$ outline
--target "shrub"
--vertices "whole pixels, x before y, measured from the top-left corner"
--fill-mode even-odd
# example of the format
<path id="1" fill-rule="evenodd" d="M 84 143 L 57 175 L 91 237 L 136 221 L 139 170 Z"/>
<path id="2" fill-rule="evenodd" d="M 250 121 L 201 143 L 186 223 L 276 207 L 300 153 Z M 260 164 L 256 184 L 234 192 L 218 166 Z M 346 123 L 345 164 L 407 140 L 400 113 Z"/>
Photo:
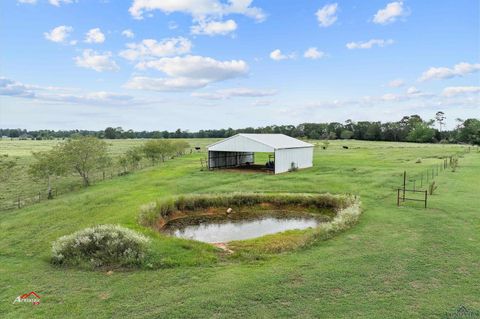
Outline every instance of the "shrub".
<path id="1" fill-rule="evenodd" d="M 149 239 L 142 235 L 132 230 L 116 225 L 99 225 L 89 228 L 83 229 L 72 234 L 61 237 L 52 244 L 52 263 L 57 265 L 78 266 L 91 268 L 104 267 L 129 267 L 138 266 L 143 263 Z"/>

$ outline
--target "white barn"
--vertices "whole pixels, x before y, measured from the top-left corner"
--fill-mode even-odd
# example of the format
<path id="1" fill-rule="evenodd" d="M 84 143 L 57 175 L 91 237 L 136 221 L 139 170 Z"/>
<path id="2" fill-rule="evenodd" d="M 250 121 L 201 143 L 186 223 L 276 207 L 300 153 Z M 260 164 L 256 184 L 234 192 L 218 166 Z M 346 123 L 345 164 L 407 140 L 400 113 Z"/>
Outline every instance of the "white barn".
<path id="1" fill-rule="evenodd" d="M 238 134 L 215 143 L 208 146 L 208 169 L 238 167 L 254 165 L 255 159 L 255 153 L 259 152 L 266 153 L 273 153 L 272 159 L 268 161 L 265 167 L 271 170 L 276 174 L 287 172 L 293 167 L 300 169 L 313 166 L 313 145 L 291 137 L 281 134 Z"/>

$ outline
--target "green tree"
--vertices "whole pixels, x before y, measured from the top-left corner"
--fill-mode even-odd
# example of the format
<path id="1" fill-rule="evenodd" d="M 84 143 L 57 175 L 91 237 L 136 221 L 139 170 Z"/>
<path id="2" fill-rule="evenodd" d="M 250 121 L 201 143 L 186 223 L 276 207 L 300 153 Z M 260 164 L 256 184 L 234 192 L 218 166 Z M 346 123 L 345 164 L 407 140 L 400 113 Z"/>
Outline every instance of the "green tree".
<path id="1" fill-rule="evenodd" d="M 55 147 L 48 151 L 40 152 L 36 152 L 32 153 L 34 161 L 29 167 L 29 174 L 35 178 L 42 179 L 46 181 L 47 187 L 47 198 L 49 199 L 53 198 L 52 191 L 52 178 L 58 176 L 65 174 L 66 168 L 65 163 L 62 152 L 61 152 L 59 147 Z"/>
<path id="2" fill-rule="evenodd" d="M 340 138 L 343 139 L 350 139 L 352 138 L 354 133 L 352 131 L 348 130 L 343 130 L 341 133 Z"/>
<path id="3" fill-rule="evenodd" d="M 432 142 L 435 135 L 435 130 L 431 128 L 431 123 L 427 123 L 422 121 L 423 122 L 417 122 L 410 131 L 407 136 L 407 141 L 414 142 L 424 143 L 428 142 Z"/>
<path id="4" fill-rule="evenodd" d="M 151 140 L 146 142 L 145 143 L 142 149 L 144 154 L 147 159 L 151 160 L 152 164 L 154 164 L 159 161 L 162 155 L 162 150 L 160 142 L 160 140 Z"/>
<path id="5" fill-rule="evenodd" d="M 87 136 L 70 139 L 59 147 L 66 167 L 79 174 L 82 179 L 84 186 L 90 186 L 90 176 L 93 171 L 101 167 L 103 163 L 109 159 L 107 151 L 107 143 L 94 137 Z"/>
<path id="6" fill-rule="evenodd" d="M 475 145 L 480 145 L 480 120 L 476 119 L 468 119 L 463 122 L 463 124 L 459 130 L 459 141 Z"/>
<path id="7" fill-rule="evenodd" d="M 138 147 L 133 147 L 127 150 L 127 151 L 125 154 L 128 164 L 130 164 L 133 169 L 137 169 L 139 164 L 143 157 L 142 154 L 142 150 L 141 148 L 137 146 Z"/>

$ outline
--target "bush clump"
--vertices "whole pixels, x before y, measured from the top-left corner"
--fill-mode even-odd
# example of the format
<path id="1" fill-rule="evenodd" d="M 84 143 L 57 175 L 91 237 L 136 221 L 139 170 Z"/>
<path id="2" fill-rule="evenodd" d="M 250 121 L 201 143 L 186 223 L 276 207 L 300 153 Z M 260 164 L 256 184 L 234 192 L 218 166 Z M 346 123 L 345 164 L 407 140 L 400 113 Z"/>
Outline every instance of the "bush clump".
<path id="1" fill-rule="evenodd" d="M 87 267 L 88 268 L 111 267 L 119 268 L 140 266 L 144 261 L 149 239 L 146 237 L 132 230 L 116 225 L 99 225 L 89 228 L 83 229 L 72 234 L 61 237 L 52 244 L 52 263 L 58 265 Z"/>

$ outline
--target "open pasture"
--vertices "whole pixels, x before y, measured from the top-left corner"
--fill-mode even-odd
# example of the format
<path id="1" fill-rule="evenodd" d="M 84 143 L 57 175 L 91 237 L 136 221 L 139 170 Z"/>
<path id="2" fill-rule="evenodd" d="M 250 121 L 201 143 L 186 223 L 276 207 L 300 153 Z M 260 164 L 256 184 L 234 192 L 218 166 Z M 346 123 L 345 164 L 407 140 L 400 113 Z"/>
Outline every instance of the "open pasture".
<path id="1" fill-rule="evenodd" d="M 124 176 L 117 177 L 22 209 L 2 212 L 0 220 L 0 276 L 2 283 L 0 312 L 4 318 L 55 317 L 69 316 L 79 318 L 129 317 L 133 314 L 147 318 L 187 317 L 204 318 L 291 317 L 314 318 L 439 318 L 463 305 L 471 309 L 480 309 L 479 287 L 480 283 L 480 185 L 480 153 L 473 151 L 461 156 L 457 172 L 446 170 L 434 179 L 439 186 L 425 210 L 413 202 L 397 208 L 395 190 L 401 183 L 404 169 L 413 175 L 441 162 L 440 158 L 462 151 L 463 146 L 349 141 L 332 141 L 327 149 L 315 148 L 313 168 L 279 175 L 249 174 L 233 171 L 200 171 L 200 160 L 206 153 L 195 153 Z M 280 254 L 233 260 L 222 259 L 215 248 L 207 244 L 168 237 L 138 224 L 139 206 L 157 199 L 184 194 L 232 192 L 346 193 L 360 195 L 363 211 L 359 224 L 327 241 L 322 241 L 306 248 Z M 154 254 L 151 258 L 152 268 L 126 272 L 89 271 L 54 267 L 49 263 L 51 243 L 59 237 L 89 226 L 105 223 L 122 225 L 139 231 L 151 238 Z M 28 141 L 29 146 L 2 141 L 2 149 L 28 164 L 28 150 L 46 146 L 49 142 Z M 16 296 L 33 290 L 41 296 L 41 306 L 11 304 Z M 140 141 L 112 141 L 112 151 Z M 210 141 L 189 140 L 191 145 L 207 145 Z"/>

